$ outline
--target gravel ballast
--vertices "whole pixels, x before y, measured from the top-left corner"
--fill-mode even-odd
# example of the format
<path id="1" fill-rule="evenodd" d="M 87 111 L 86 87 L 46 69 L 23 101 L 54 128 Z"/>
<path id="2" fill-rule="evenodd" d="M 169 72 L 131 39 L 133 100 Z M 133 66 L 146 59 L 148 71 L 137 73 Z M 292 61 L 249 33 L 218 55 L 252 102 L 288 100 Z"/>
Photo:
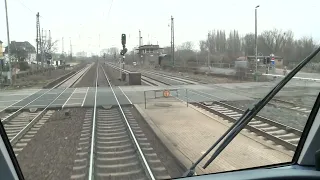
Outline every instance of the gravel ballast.
<path id="1" fill-rule="evenodd" d="M 81 79 L 74 87 L 78 87 L 76 88 L 83 87 L 95 87 L 96 72 L 97 64 L 97 63 L 93 65 L 92 66 Z"/>
<path id="2" fill-rule="evenodd" d="M 119 80 L 120 74 L 121 73 L 117 70 L 111 67 L 101 63 L 104 68 L 105 71 L 108 77 L 111 82 L 111 84 L 115 86 L 119 86 L 128 85 L 127 81 L 121 81 Z M 128 78 L 127 76 L 126 78 Z"/>
<path id="3" fill-rule="evenodd" d="M 48 179 L 69 179 L 71 175 L 72 170 L 76 153 L 76 149 L 80 135 L 81 130 L 86 109 L 75 108 L 70 110 L 70 116 L 65 116 L 65 110 L 60 111 L 56 111 L 31 140 L 18 156 L 18 161 L 24 175 L 25 179 L 39 180 Z"/>
<path id="4" fill-rule="evenodd" d="M 262 116 L 291 127 L 298 129 L 302 131 L 306 123 L 308 116 L 308 114 L 289 109 L 285 108 L 277 107 L 275 107 L 271 105 L 266 105 L 257 115 Z M 228 104 L 239 108 L 243 110 L 245 110 L 249 107 L 253 105 L 255 101 L 242 100 L 240 101 L 231 101 L 225 102 Z"/>

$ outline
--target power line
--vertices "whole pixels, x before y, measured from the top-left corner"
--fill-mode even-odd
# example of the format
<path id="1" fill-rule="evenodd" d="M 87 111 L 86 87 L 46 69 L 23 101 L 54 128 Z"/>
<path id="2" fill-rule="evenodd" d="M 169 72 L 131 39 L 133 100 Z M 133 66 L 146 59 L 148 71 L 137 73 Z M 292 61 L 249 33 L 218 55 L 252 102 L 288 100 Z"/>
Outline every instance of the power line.
<path id="1" fill-rule="evenodd" d="M 108 21 L 112 7 L 113 3 L 113 0 L 112 0 L 109 8 L 107 16 L 106 21 Z M 100 48 L 100 36 L 101 32 L 99 34 L 99 50 Z M 99 30 L 101 31 L 101 29 Z"/>
<path id="2" fill-rule="evenodd" d="M 38 14 L 33 11 L 20 0 L 18 0 L 19 3 L 27 9 L 33 14 Z M 42 16 L 38 16 L 42 18 L 44 17 Z"/>
<path id="3" fill-rule="evenodd" d="M 28 7 L 20 0 L 17 1 L 32 13 L 35 14 L 37 14 L 33 11 Z"/>
<path id="4" fill-rule="evenodd" d="M 111 2 L 111 3 L 107 16 L 107 21 L 109 19 L 109 15 L 113 4 L 113 0 Z"/>

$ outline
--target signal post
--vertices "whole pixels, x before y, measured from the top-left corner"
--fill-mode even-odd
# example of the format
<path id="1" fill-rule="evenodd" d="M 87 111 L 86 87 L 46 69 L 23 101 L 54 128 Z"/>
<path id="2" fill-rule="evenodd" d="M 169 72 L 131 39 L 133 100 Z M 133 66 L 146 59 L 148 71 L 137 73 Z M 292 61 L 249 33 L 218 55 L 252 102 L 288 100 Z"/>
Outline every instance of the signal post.
<path id="1" fill-rule="evenodd" d="M 121 72 L 124 70 L 124 64 L 125 54 L 127 51 L 127 49 L 125 45 L 126 45 L 126 34 L 122 34 L 121 37 L 121 41 L 123 49 L 121 50 L 120 55 L 123 57 L 121 58 L 120 59 L 119 65 L 120 67 L 120 78 L 119 78 L 120 80 L 125 81 L 125 73 Z"/>

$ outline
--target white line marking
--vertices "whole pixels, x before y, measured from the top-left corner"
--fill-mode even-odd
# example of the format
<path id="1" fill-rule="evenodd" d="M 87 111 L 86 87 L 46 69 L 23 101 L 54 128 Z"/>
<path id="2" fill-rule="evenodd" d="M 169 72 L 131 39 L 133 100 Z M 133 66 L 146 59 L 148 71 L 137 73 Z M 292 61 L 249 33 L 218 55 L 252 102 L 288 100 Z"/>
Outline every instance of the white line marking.
<path id="1" fill-rule="evenodd" d="M 77 100 L 81 99 L 82 100 L 84 98 L 70 98 L 70 100 Z"/>
<path id="2" fill-rule="evenodd" d="M 12 102 L 16 102 L 20 100 L 10 100 L 8 101 L 0 101 L 0 103 Z"/>
<path id="3" fill-rule="evenodd" d="M 85 95 L 81 106 L 82 108 L 84 104 L 88 93 L 89 87 L 88 87 Z"/>
<path id="4" fill-rule="evenodd" d="M 71 94 L 67 100 L 65 102 L 62 107 L 63 110 L 64 107 L 67 103 L 77 88 L 71 93 Z"/>
<path id="5" fill-rule="evenodd" d="M 25 97 L 17 102 L 10 105 L 5 108 L 4 107 L 1 111 L 0 109 L 0 112 L 2 112 L 8 108 L 13 107 L 11 106 L 15 105 L 29 97 L 35 94 L 36 94 L 36 93 L 41 91 L 41 89 L 39 89 L 39 90 L 30 95 L 26 97 Z M 48 91 L 47 90 L 47 92 L 48 92 Z"/>
<path id="6" fill-rule="evenodd" d="M 30 94 L 31 93 L 19 94 L 13 94 L 5 93 L 1 95 L 0 96 L 1 97 L 14 96 L 25 96 Z"/>
<path id="7" fill-rule="evenodd" d="M 69 103 L 64 106 L 66 106 L 79 105 L 81 105 L 81 103 Z"/>
<path id="8" fill-rule="evenodd" d="M 84 94 L 86 91 L 82 92 L 76 92 L 73 94 Z"/>
<path id="9" fill-rule="evenodd" d="M 127 99 L 132 106 L 132 103 L 130 99 L 128 97 L 124 92 L 120 86 L 117 87 L 121 90 L 121 91 L 123 94 Z"/>
<path id="10" fill-rule="evenodd" d="M 35 105 L 29 105 L 28 108 L 37 107 L 44 107 L 48 105 L 45 104 L 41 105 L 37 104 Z"/>

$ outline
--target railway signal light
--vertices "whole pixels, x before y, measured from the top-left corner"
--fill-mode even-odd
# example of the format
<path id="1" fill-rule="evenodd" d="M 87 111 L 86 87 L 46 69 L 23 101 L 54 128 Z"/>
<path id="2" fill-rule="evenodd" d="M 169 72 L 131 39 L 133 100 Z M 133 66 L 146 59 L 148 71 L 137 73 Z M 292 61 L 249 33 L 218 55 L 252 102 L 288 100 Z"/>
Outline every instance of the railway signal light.
<path id="1" fill-rule="evenodd" d="M 269 57 L 267 57 L 267 64 L 270 64 L 271 62 L 271 58 Z"/>
<path id="2" fill-rule="evenodd" d="M 127 48 L 123 48 L 125 49 L 121 50 L 120 55 L 125 56 L 123 55 L 127 52 Z"/>
<path id="3" fill-rule="evenodd" d="M 126 44 L 126 36 L 127 35 L 123 34 L 121 36 L 121 41 L 123 46 L 127 45 Z"/>
<path id="4" fill-rule="evenodd" d="M 267 64 L 267 61 L 266 57 L 264 57 L 263 62 L 263 64 Z"/>

